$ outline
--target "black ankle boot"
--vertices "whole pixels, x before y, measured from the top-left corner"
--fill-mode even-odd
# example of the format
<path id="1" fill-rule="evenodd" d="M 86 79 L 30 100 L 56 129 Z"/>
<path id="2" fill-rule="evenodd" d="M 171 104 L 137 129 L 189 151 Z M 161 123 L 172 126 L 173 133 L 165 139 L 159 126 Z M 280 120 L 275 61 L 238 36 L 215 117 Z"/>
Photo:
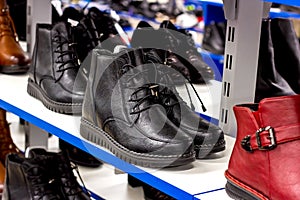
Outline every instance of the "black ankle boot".
<path id="1" fill-rule="evenodd" d="M 49 168 L 48 164 L 46 160 L 41 158 L 25 158 L 17 154 L 11 154 L 7 156 L 6 163 L 6 173 L 4 189 L 2 200 L 14 200 L 18 199 L 23 200 L 35 199 L 52 200 L 58 200 L 62 199 L 57 190 L 54 182 L 51 182 L 52 178 L 49 172 Z"/>
<path id="2" fill-rule="evenodd" d="M 279 74 L 276 68 L 276 64 L 274 54 L 275 49 L 273 45 L 271 30 L 271 19 L 264 19 L 262 23 L 261 33 L 260 46 L 258 62 L 258 66 L 256 86 L 255 97 L 255 102 L 260 102 L 263 98 L 279 96 L 295 95 L 296 94 L 285 79 Z"/>
<path id="3" fill-rule="evenodd" d="M 60 22 L 53 26 L 46 24 L 38 24 L 36 30 L 36 41 L 33 54 L 32 63 L 29 73 L 28 85 L 27 89 L 28 93 L 38 99 L 48 108 L 53 111 L 68 114 L 80 114 L 82 109 L 82 103 L 85 90 L 85 83 L 78 83 L 75 89 L 74 84 L 80 65 L 76 52 L 72 38 L 72 30 L 70 25 L 64 22 Z"/>
<path id="4" fill-rule="evenodd" d="M 97 50 L 93 52 L 90 74 L 85 97 L 80 129 L 80 133 L 83 137 L 108 149 L 117 156 L 128 162 L 138 165 L 148 167 L 159 167 L 176 166 L 190 163 L 195 160 L 193 148 L 192 138 L 177 128 L 172 122 L 168 120 L 164 113 L 164 109 L 155 102 L 156 94 L 154 90 L 158 87 L 148 82 L 149 68 L 144 66 L 143 56 L 144 54 L 142 50 L 135 50 L 123 49 L 122 51 L 113 53 L 106 50 Z"/>
<path id="5" fill-rule="evenodd" d="M 57 153 L 52 152 L 48 152 L 44 149 L 39 148 L 29 149 L 28 155 L 30 159 L 42 159 L 46 163 L 47 171 L 47 175 L 52 178 L 50 179 L 55 186 L 55 189 L 62 199 L 67 200 L 90 200 L 90 195 L 85 187 L 80 185 L 77 181 L 77 179 L 73 172 L 74 168 L 77 172 L 77 176 L 81 179 L 81 178 L 76 165 L 72 164 L 69 159 L 68 155 L 63 152 Z"/>

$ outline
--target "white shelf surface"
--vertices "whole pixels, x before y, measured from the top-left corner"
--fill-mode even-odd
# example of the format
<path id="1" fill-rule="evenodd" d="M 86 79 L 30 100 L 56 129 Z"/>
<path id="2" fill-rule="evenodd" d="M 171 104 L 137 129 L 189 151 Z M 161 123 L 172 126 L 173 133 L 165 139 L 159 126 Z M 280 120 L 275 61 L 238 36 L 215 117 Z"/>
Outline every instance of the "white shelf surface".
<path id="1" fill-rule="evenodd" d="M 49 110 L 38 100 L 27 94 L 27 75 L 0 75 L 0 86 L 1 90 L 0 99 L 0 107 L 5 109 L 57 136 L 84 150 L 88 150 L 91 154 L 107 163 L 117 167 L 121 170 L 129 173 L 135 177 L 179 199 L 191 199 L 196 195 L 202 193 L 215 193 L 213 191 L 224 188 L 226 181 L 224 175 L 234 142 L 234 139 L 226 136 L 227 147 L 226 151 L 215 154 L 209 159 L 198 160 L 188 165 L 169 169 L 158 170 L 138 167 L 127 163 L 117 158 L 108 151 L 91 143 L 80 136 L 79 132 L 80 116 L 75 116 L 60 114 Z M 219 103 L 209 103 L 211 97 L 215 100 L 219 97 L 221 84 L 218 82 L 213 82 L 207 86 L 210 88 L 204 88 L 197 86 L 198 91 L 202 97 L 209 96 L 202 101 L 207 101 L 207 109 L 212 111 L 212 107 Z M 101 188 L 96 184 L 87 187 L 96 194 L 101 194 Z M 205 91 L 209 93 L 204 95 Z M 215 110 L 219 110 L 218 106 Z M 95 176 L 92 178 L 99 178 Z M 215 114 L 218 115 L 214 110 Z M 105 184 L 105 182 L 100 184 Z"/>

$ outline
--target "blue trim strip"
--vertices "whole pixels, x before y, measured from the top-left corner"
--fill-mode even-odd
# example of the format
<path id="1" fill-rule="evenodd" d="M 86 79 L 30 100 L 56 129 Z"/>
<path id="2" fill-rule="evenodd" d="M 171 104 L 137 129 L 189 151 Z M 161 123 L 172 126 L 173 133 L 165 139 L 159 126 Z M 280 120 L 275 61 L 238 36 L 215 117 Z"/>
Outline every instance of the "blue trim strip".
<path id="1" fill-rule="evenodd" d="M 88 142 L 79 138 L 56 127 L 51 124 L 32 115 L 0 99 L 0 107 L 8 111 L 17 115 L 23 119 L 43 129 L 48 132 L 53 134 L 62 139 L 85 151 L 109 164 L 114 166 L 121 170 L 150 185 L 177 199 L 193 199 L 193 195 L 186 192 L 176 187 L 171 184 L 164 181 L 146 172 L 141 169 L 122 160 L 118 158 L 104 150 L 96 147 Z"/>

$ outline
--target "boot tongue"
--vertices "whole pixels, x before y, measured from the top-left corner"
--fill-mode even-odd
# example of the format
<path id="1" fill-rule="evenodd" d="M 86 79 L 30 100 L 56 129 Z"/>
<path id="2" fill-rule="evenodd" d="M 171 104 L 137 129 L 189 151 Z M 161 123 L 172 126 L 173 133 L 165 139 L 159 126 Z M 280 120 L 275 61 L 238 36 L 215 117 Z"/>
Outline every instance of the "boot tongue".
<path id="1" fill-rule="evenodd" d="M 296 95 L 294 96 L 285 96 L 281 97 L 267 98 L 263 100 L 259 103 L 259 112 L 261 124 L 262 127 L 267 126 L 277 127 L 291 125 L 299 123 L 300 115 L 300 95 Z"/>

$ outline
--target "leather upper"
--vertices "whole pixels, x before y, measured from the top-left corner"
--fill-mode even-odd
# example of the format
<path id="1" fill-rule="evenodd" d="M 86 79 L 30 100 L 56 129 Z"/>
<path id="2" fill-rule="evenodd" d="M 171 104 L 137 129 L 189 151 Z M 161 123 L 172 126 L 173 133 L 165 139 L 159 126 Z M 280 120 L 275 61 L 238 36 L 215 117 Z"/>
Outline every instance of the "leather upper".
<path id="1" fill-rule="evenodd" d="M 190 148 L 192 143 L 192 139 L 180 130 L 167 118 L 163 107 L 154 101 L 151 89 L 151 83 L 147 80 L 149 67 L 144 65 L 142 50 L 125 50 L 115 54 L 105 50 L 96 50 L 92 63 L 93 68 L 99 71 L 90 73 L 93 77 L 90 76 L 85 99 L 84 101 L 83 118 L 94 123 L 98 127 L 105 130 L 111 136 L 121 144 L 127 148 L 136 152 L 164 155 L 174 155 L 186 152 L 190 152 Z"/>
<path id="2" fill-rule="evenodd" d="M 297 199 L 300 194 L 300 181 L 299 167 L 298 163 L 300 162 L 299 156 L 300 146 L 300 139 L 291 140 L 278 144 L 274 149 L 268 150 L 256 150 L 252 152 L 249 152 L 242 148 L 241 141 L 248 135 L 252 135 L 260 128 L 270 126 L 275 129 L 274 135 L 276 136 L 276 129 L 281 129 L 280 137 L 284 136 L 284 130 L 286 126 L 286 136 L 292 135 L 289 131 L 291 127 L 300 125 L 300 115 L 298 111 L 300 110 L 300 95 L 293 95 L 295 96 L 290 96 L 267 98 L 263 100 L 258 104 L 247 104 L 235 106 L 234 111 L 236 117 L 238 130 L 236 140 L 229 164 L 228 170 L 229 174 L 268 197 L 268 198 L 273 200 L 288 199 Z"/>
<path id="3" fill-rule="evenodd" d="M 29 77 L 45 91 L 49 98 L 57 102 L 68 103 L 82 103 L 85 90 L 85 83 L 79 83 L 78 81 L 76 88 L 74 86 L 79 68 L 79 62 L 74 47 L 74 43 L 71 38 L 71 28 L 69 24 L 64 22 L 60 22 L 53 26 L 46 24 L 37 24 L 36 42 L 33 57 L 33 62 L 29 72 Z"/>
<path id="4" fill-rule="evenodd" d="M 19 153 L 21 152 L 19 148 L 15 145 L 11 136 L 9 125 L 6 119 L 6 111 L 2 109 L 0 109 L 0 161 L 4 166 L 6 157 L 9 153 Z"/>
<path id="5" fill-rule="evenodd" d="M 4 6 L 0 7 L 1 11 L 0 12 L 0 44 L 1 48 L 0 55 L 0 66 L 6 67 L 13 66 L 26 66 L 30 63 L 30 59 L 28 55 L 24 52 L 20 45 L 18 41 L 18 38 L 15 30 L 14 25 L 9 13 L 8 7 Z"/>

